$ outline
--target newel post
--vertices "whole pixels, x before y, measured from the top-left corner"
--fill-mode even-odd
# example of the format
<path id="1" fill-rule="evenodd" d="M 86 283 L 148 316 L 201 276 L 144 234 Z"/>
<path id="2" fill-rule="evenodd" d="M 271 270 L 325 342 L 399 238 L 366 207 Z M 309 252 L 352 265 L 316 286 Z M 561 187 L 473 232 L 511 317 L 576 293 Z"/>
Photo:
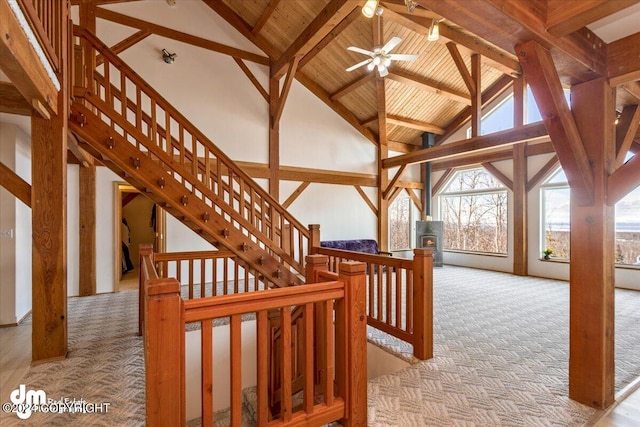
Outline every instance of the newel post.
<path id="1" fill-rule="evenodd" d="M 143 334 L 145 308 L 144 310 L 145 295 L 145 291 L 144 282 L 145 278 L 144 269 L 144 264 L 143 260 L 145 256 L 149 256 L 153 264 L 153 244 L 148 243 L 144 243 L 139 245 L 139 256 L 140 260 L 139 265 L 139 328 L 138 335 L 142 336 Z"/>
<path id="2" fill-rule="evenodd" d="M 325 255 L 307 255 L 305 258 L 305 283 L 309 284 L 318 282 L 317 276 L 317 272 L 322 271 L 328 271 L 328 257 Z"/>
<path id="3" fill-rule="evenodd" d="M 433 357 L 433 254 L 432 250 L 426 249 L 414 249 L 413 272 L 413 302 L 414 306 L 413 317 L 413 338 L 414 356 L 422 361 Z"/>
<path id="4" fill-rule="evenodd" d="M 320 224 L 311 224 L 308 226 L 310 233 L 309 245 L 308 252 L 310 254 L 315 254 L 315 248 L 320 246 Z"/>
<path id="5" fill-rule="evenodd" d="M 336 302 L 336 326 L 337 330 L 336 339 L 337 359 L 336 374 L 337 388 L 339 395 L 345 399 L 345 418 L 341 420 L 342 425 L 348 427 L 365 426 L 367 421 L 367 347 L 366 326 L 367 322 L 366 303 L 366 286 L 365 263 L 359 262 L 342 262 L 339 267 L 339 279 L 345 282 L 345 299 Z M 339 351 L 344 346 L 344 351 Z M 345 319 L 342 323 L 341 318 Z"/>
<path id="6" fill-rule="evenodd" d="M 185 425 L 184 347 L 185 332 L 183 300 L 180 295 L 180 285 L 176 279 L 163 278 L 146 280 L 147 291 L 145 309 L 145 338 L 144 342 L 146 378 L 146 425 L 150 426 L 171 425 Z"/>

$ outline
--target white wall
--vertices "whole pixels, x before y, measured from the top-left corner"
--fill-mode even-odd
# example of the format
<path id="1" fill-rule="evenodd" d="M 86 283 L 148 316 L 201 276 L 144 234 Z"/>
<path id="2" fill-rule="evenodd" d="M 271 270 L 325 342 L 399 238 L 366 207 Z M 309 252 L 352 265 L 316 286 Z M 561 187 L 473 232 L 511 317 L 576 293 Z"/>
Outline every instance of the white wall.
<path id="1" fill-rule="evenodd" d="M 32 273 L 31 240 L 31 209 L 16 198 L 3 187 L 0 191 L 0 229 L 3 233 L 0 239 L 0 324 L 14 324 L 23 318 L 31 309 L 31 277 Z M 0 127 L 0 160 L 28 183 L 31 183 L 30 139 L 21 128 L 14 124 L 3 123 Z"/>

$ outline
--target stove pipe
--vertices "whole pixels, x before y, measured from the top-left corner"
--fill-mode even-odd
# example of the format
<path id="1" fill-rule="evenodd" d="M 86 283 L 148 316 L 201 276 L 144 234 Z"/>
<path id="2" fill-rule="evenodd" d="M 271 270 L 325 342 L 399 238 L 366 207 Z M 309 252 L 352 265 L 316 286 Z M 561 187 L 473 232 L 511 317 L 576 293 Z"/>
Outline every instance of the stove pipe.
<path id="1" fill-rule="evenodd" d="M 431 169 L 431 162 L 424 162 L 424 170 L 425 178 L 423 194 L 425 216 L 430 217 L 432 214 L 432 192 Z M 422 139 L 422 148 L 429 148 L 435 146 L 435 134 L 427 132 L 425 132 L 421 135 Z"/>

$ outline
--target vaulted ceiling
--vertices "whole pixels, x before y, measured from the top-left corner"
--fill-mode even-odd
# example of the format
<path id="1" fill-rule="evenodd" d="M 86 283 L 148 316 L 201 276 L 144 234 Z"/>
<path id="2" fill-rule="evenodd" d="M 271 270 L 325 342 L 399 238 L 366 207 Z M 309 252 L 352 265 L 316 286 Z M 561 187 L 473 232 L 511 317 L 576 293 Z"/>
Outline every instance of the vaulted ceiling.
<path id="1" fill-rule="evenodd" d="M 640 92 L 640 34 L 632 23 L 629 37 L 606 43 L 587 27 L 606 18 L 617 20 L 620 14 L 638 13 L 638 0 L 592 1 L 540 0 L 416 0 L 412 12 L 403 0 L 381 0 L 382 15 L 367 19 L 360 11 L 364 1 L 332 0 L 221 0 L 204 0 L 208 5 L 265 52 L 271 59 L 272 75 L 282 76 L 295 57 L 298 61 L 294 76 L 374 142 L 379 138 L 381 112 L 385 118 L 386 138 L 392 147 L 408 149 L 421 144 L 420 136 L 425 130 L 438 134 L 441 141 L 468 120 L 474 95 L 484 94 L 473 105 L 485 104 L 508 87 L 522 72 L 515 53 L 515 45 L 534 39 L 550 50 L 562 82 L 567 86 L 602 76 L 609 77 L 618 90 L 617 108 L 621 111 L 628 104 L 637 105 Z M 367 58 L 346 49 L 351 45 L 370 50 L 396 36 L 403 38 L 393 53 L 418 54 L 416 62 L 393 62 L 386 77 L 382 81 L 378 73 L 363 67 L 348 73 L 346 68 Z M 440 37 L 438 41 L 427 41 L 427 33 L 434 18 L 440 22 Z M 477 54 L 480 59 L 475 70 L 472 56 Z"/>

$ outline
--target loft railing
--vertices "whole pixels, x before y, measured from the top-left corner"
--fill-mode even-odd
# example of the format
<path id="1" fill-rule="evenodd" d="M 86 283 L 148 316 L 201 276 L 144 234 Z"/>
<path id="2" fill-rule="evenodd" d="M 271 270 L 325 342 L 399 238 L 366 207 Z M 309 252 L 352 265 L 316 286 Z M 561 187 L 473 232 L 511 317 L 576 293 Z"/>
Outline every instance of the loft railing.
<path id="1" fill-rule="evenodd" d="M 63 8 L 67 6 L 65 1 L 51 0 L 18 0 L 18 3 L 46 56 L 56 73 L 60 71 L 60 62 L 62 46 L 62 27 L 64 12 Z"/>
<path id="2" fill-rule="evenodd" d="M 199 298 L 185 301 L 180 297 L 180 283 L 174 278 L 160 278 L 155 269 L 154 254 L 144 250 L 141 256 L 141 282 L 145 293 L 142 308 L 145 312 L 144 339 L 146 378 L 146 422 L 148 426 L 171 425 L 184 425 L 186 416 L 185 387 L 185 322 L 199 322 L 201 331 L 201 425 L 213 425 L 213 403 L 212 380 L 214 374 L 212 356 L 214 343 L 212 339 L 213 319 L 230 317 L 230 333 L 228 345 L 231 361 L 229 386 L 231 425 L 241 425 L 241 381 L 242 375 L 241 316 L 252 312 L 256 318 L 257 425 L 295 425 L 318 426 L 339 420 L 345 427 L 366 425 L 367 401 L 366 360 L 365 300 L 365 272 L 362 263 L 344 263 L 339 266 L 339 275 L 332 274 L 329 282 L 229 295 Z M 279 358 L 277 364 L 281 387 L 281 408 L 278 415 L 270 415 L 268 381 L 270 368 L 275 362 L 268 355 L 270 341 L 268 313 L 274 310 L 279 312 L 280 322 Z M 297 309 L 303 312 L 297 317 L 302 320 L 300 331 L 302 347 L 298 356 L 302 373 L 302 406 L 294 407 L 292 401 L 292 336 L 293 314 Z M 321 277 L 311 268 L 311 276 Z"/>
<path id="3" fill-rule="evenodd" d="M 283 266 L 289 266 L 299 273 L 303 272 L 303 262 L 309 246 L 310 232 L 169 103 L 89 31 L 75 26 L 74 34 L 85 48 L 76 51 L 76 84 L 74 95 L 85 100 L 88 107 L 92 109 L 117 133 L 147 156 L 162 166 L 170 176 L 182 183 L 191 192 L 190 197 L 196 197 L 212 208 L 214 213 L 220 215 L 271 255 Z M 96 52 L 101 54 L 101 65 L 96 68 Z"/>
<path id="4" fill-rule="evenodd" d="M 312 247 L 312 253 L 329 256 L 329 270 L 335 272 L 340 264 L 345 261 L 355 261 L 365 263 L 367 275 L 367 324 L 413 345 L 413 353 L 416 358 L 423 360 L 433 358 L 433 258 L 431 249 L 414 249 L 414 256 L 413 260 L 320 247 Z"/>

